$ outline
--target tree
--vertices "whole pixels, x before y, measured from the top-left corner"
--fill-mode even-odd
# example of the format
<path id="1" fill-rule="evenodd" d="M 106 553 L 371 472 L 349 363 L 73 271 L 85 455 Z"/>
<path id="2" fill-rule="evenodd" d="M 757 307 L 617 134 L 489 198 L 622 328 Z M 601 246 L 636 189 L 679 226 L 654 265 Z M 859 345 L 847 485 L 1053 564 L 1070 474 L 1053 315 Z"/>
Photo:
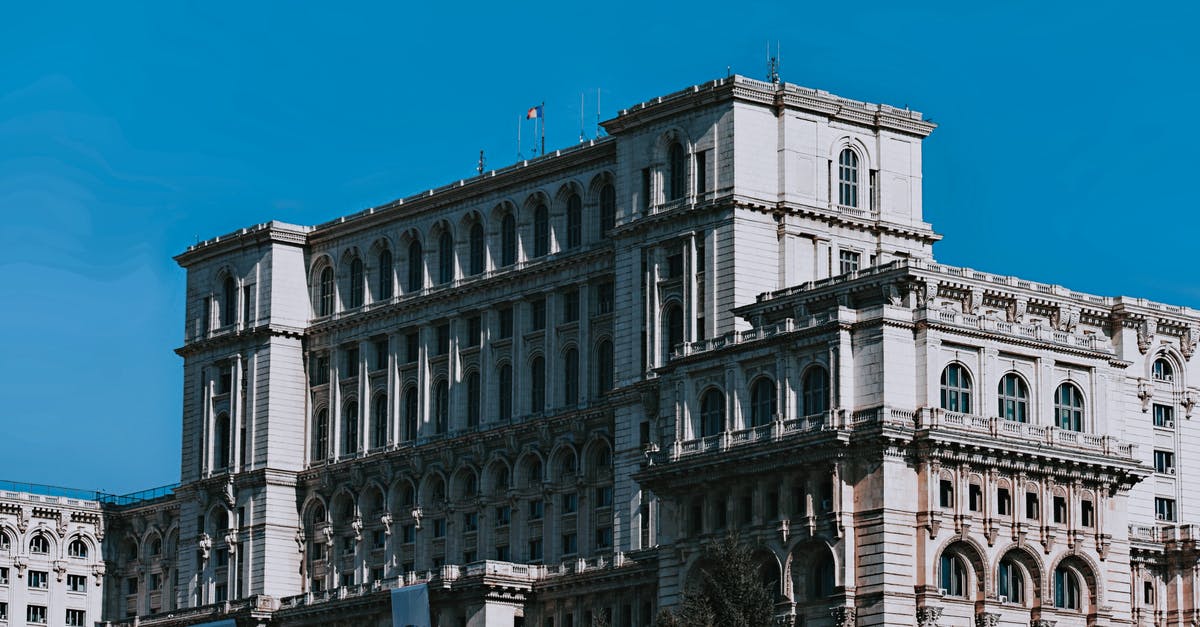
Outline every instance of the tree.
<path id="1" fill-rule="evenodd" d="M 748 546 L 739 541 L 737 535 L 731 535 L 708 543 L 701 558 L 698 578 L 685 590 L 679 607 L 673 611 L 663 610 L 657 618 L 657 627 L 768 627 L 773 624 L 774 611 L 772 593 L 763 582 L 759 566 Z"/>

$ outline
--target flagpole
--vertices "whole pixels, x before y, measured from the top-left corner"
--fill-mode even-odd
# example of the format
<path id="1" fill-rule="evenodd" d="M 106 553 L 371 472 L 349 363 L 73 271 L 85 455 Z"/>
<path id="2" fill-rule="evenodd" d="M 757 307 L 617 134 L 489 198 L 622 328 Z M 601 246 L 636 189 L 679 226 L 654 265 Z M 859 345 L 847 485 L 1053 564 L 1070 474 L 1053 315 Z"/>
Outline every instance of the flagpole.
<path id="1" fill-rule="evenodd" d="M 545 121 L 544 100 L 541 106 L 541 139 L 541 153 L 544 157 L 545 153 Z"/>
<path id="2" fill-rule="evenodd" d="M 521 133 L 522 119 L 519 115 L 518 119 L 517 132 L 517 147 L 518 149 L 517 154 L 518 160 L 523 159 L 521 148 Z"/>

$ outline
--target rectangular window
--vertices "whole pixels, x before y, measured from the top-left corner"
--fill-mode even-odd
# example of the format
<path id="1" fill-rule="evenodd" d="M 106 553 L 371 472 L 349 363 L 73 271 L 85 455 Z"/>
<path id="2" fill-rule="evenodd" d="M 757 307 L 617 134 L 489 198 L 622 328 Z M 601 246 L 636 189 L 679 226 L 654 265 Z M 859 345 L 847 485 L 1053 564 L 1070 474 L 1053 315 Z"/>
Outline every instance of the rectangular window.
<path id="1" fill-rule="evenodd" d="M 614 308 L 614 288 L 612 282 L 605 282 L 597 285 L 596 290 L 596 303 L 595 314 L 600 315 L 611 313 Z"/>
<path id="2" fill-rule="evenodd" d="M 214 601 L 218 603 L 225 602 L 228 598 L 228 589 L 227 584 L 217 584 L 215 587 Z"/>
<path id="3" fill-rule="evenodd" d="M 528 559 L 531 561 L 541 561 L 543 552 L 542 547 L 543 542 L 541 538 L 530 539 L 528 545 Z"/>
<path id="4" fill-rule="evenodd" d="M 383 567 L 373 567 L 370 572 L 371 581 L 381 581 L 384 577 L 384 571 Z"/>
<path id="5" fill-rule="evenodd" d="M 482 318 L 478 315 L 468 317 L 466 344 L 469 347 L 475 347 L 480 345 L 482 337 Z"/>
<path id="6" fill-rule="evenodd" d="M 1030 520 L 1038 520 L 1040 517 L 1040 508 L 1037 495 L 1033 493 L 1026 493 L 1026 518 Z"/>
<path id="7" fill-rule="evenodd" d="M 126 578 L 126 595 L 132 595 L 137 594 L 138 590 L 138 582 L 137 578 Z"/>
<path id="8" fill-rule="evenodd" d="M 612 486 L 602 486 L 597 488 L 596 487 L 595 506 L 599 508 L 608 507 L 612 506 L 613 496 L 613 490 Z"/>
<path id="9" fill-rule="evenodd" d="M 650 425 L 648 421 L 642 421 L 639 425 L 639 445 L 644 446 L 650 442 Z"/>
<path id="10" fill-rule="evenodd" d="M 499 309 L 499 322 L 498 337 L 501 339 L 507 339 L 513 336 L 514 322 L 513 309 L 509 307 Z"/>
<path id="11" fill-rule="evenodd" d="M 433 526 L 433 533 L 435 538 L 443 538 L 446 534 L 446 522 L 444 518 L 436 518 L 432 520 Z"/>
<path id="12" fill-rule="evenodd" d="M 252 320 L 253 309 L 251 300 L 253 293 L 253 285 L 247 285 L 243 287 L 242 302 L 243 308 L 242 317 L 244 326 L 248 326 Z"/>
<path id="13" fill-rule="evenodd" d="M 478 514 L 475 512 L 467 512 L 462 514 L 462 524 L 464 532 L 473 532 L 477 530 L 478 526 Z M 475 560 L 466 560 L 470 562 Z"/>
<path id="14" fill-rule="evenodd" d="M 1175 503 L 1174 499 L 1155 497 L 1155 509 L 1156 519 L 1162 521 L 1175 521 Z"/>
<path id="15" fill-rule="evenodd" d="M 861 255 L 857 252 L 844 250 L 839 250 L 840 273 L 844 274 L 857 271 L 859 268 Z"/>
<path id="16" fill-rule="evenodd" d="M 463 554 L 463 563 L 468 564 L 477 561 L 477 556 L 476 551 L 472 550 L 466 550 Z"/>
<path id="17" fill-rule="evenodd" d="M 543 517 L 544 511 L 544 501 L 540 499 L 533 500 L 528 503 L 528 516 L 529 520 L 539 520 Z"/>
<path id="18" fill-rule="evenodd" d="M 450 349 L 450 324 L 448 322 L 436 326 L 436 354 L 440 356 L 448 354 Z"/>
<path id="19" fill-rule="evenodd" d="M 31 605 L 27 605 L 27 622 L 34 624 L 45 624 L 47 621 L 47 609 L 45 606 Z"/>
<path id="20" fill-rule="evenodd" d="M 1092 528 L 1095 526 L 1095 510 L 1092 501 L 1088 500 L 1083 500 L 1081 503 L 1081 524 L 1083 527 Z"/>
<path id="21" fill-rule="evenodd" d="M 8 617 L 8 606 L 7 602 L 0 602 L 0 621 L 7 621 Z"/>
<path id="22" fill-rule="evenodd" d="M 1157 404 L 1153 404 L 1153 423 L 1155 427 L 1174 428 L 1173 407 Z"/>
<path id="23" fill-rule="evenodd" d="M 681 277 L 683 274 L 683 256 L 681 252 L 667 256 L 667 278 L 672 279 Z"/>
<path id="24" fill-rule="evenodd" d="M 982 491 L 980 485 L 971 484 L 969 487 L 969 509 L 974 512 L 981 512 L 983 507 L 982 500 Z"/>
<path id="25" fill-rule="evenodd" d="M 499 561 L 510 561 L 510 551 L 509 546 L 505 545 L 500 545 L 495 548 L 496 559 Z"/>
<path id="26" fill-rule="evenodd" d="M 402 542 L 407 544 L 415 542 L 415 525 L 412 524 L 402 525 L 401 534 Z"/>
<path id="27" fill-rule="evenodd" d="M 0 567 L 0 585 L 9 585 L 9 567 Z"/>
<path id="28" fill-rule="evenodd" d="M 1175 470 L 1174 453 L 1169 451 L 1154 450 L 1154 467 L 1156 472 L 1167 474 L 1175 474 Z"/>
<path id="29" fill-rule="evenodd" d="M 229 554 L 228 549 L 218 549 L 216 552 L 216 566 L 221 567 L 228 566 L 229 560 Z M 132 578 L 132 580 L 136 585 L 137 580 Z"/>
<path id="30" fill-rule="evenodd" d="M 311 364 L 310 380 L 312 385 L 321 385 L 329 383 L 329 359 L 328 355 L 323 354 L 312 357 Z"/>
<path id="31" fill-rule="evenodd" d="M 529 305 L 530 313 L 530 330 L 535 331 L 544 329 L 546 324 L 546 304 L 544 299 L 539 298 L 530 301 Z"/>
<path id="32" fill-rule="evenodd" d="M 1053 522 L 1057 524 L 1062 524 L 1066 523 L 1067 515 L 1067 509 L 1066 498 L 1059 496 L 1055 496 L 1053 499 Z"/>
<path id="33" fill-rule="evenodd" d="M 157 573 L 151 573 L 148 577 L 148 590 L 152 592 L 157 591 L 161 588 L 161 574 Z"/>
<path id="34" fill-rule="evenodd" d="M 218 371 L 219 373 L 217 383 L 217 394 L 229 394 L 232 387 L 232 366 L 227 362 L 223 362 L 219 367 Z"/>
<path id="35" fill-rule="evenodd" d="M 561 495 L 561 505 L 563 514 L 575 513 L 577 510 L 578 502 L 577 493 L 572 492 L 570 493 L 565 493 Z"/>
<path id="36" fill-rule="evenodd" d="M 495 526 L 500 527 L 509 525 L 511 521 L 511 507 L 506 505 L 495 507 Z"/>
<path id="37" fill-rule="evenodd" d="M 999 515 L 1003 516 L 1007 516 L 1011 515 L 1011 496 L 1009 490 L 1006 488 L 999 488 L 997 498 L 997 507 Z"/>
<path id="38" fill-rule="evenodd" d="M 46 589 L 48 586 L 48 573 L 44 571 L 36 571 L 30 570 L 28 576 L 28 587 L 35 589 Z"/>
<path id="39" fill-rule="evenodd" d="M 577 553 L 577 533 L 566 533 L 562 535 L 562 555 L 573 555 Z"/>
<path id="40" fill-rule="evenodd" d="M 954 492 L 952 481 L 943 479 L 939 484 L 939 506 L 943 508 L 949 508 L 953 507 Z"/>
<path id="41" fill-rule="evenodd" d="M 648 212 L 652 205 L 651 194 L 651 170 L 648 168 L 643 168 L 641 172 L 641 204 L 644 212 Z"/>
<path id="42" fill-rule="evenodd" d="M 375 361 L 375 370 L 386 370 L 388 363 L 390 348 L 388 338 L 379 338 L 374 341 Z"/>
<path id="43" fill-rule="evenodd" d="M 405 344 L 406 348 L 405 355 L 406 363 L 413 363 L 418 362 L 420 346 L 420 331 L 413 331 L 406 334 L 405 339 Z"/>
<path id="44" fill-rule="evenodd" d="M 359 376 L 360 357 L 358 345 L 349 345 L 343 348 L 345 375 L 348 378 Z"/>
<path id="45" fill-rule="evenodd" d="M 575 322 L 579 320 L 579 291 L 574 288 L 563 293 L 562 298 L 562 305 L 563 309 L 562 316 L 562 321 L 565 323 Z"/>
<path id="46" fill-rule="evenodd" d="M 373 531 L 373 547 L 376 549 L 384 549 L 386 542 L 386 534 L 383 529 L 378 529 Z"/>
<path id="47" fill-rule="evenodd" d="M 696 182 L 696 190 L 697 194 L 703 194 L 708 191 L 707 178 L 707 157 L 708 151 L 696 151 L 695 156 Z"/>
<path id="48" fill-rule="evenodd" d="M 86 616 L 84 610 L 76 609 L 66 609 L 65 624 L 69 627 L 83 627 L 86 623 Z"/>

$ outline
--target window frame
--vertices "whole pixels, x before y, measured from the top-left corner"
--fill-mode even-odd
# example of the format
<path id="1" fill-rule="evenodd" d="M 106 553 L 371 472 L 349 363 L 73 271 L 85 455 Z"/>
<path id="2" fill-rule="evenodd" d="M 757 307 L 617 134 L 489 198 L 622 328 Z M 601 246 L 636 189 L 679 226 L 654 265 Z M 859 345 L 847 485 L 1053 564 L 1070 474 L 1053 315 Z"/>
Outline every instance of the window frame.
<path id="1" fill-rule="evenodd" d="M 1001 419 L 1022 423 L 1029 423 L 1029 393 L 1028 386 L 1023 377 L 1015 372 L 1009 372 L 1002 376 L 999 382 L 997 391 L 998 399 L 998 414 Z"/>
<path id="2" fill-rule="evenodd" d="M 943 410 L 965 414 L 971 414 L 973 389 L 972 378 L 969 369 L 962 363 L 955 361 L 949 363 L 943 368 L 940 379 L 940 406 Z"/>
<path id="3" fill-rule="evenodd" d="M 1054 422 L 1055 426 L 1065 430 L 1080 432 L 1084 431 L 1086 419 L 1085 412 L 1086 404 L 1082 390 L 1071 381 L 1065 381 L 1056 388 L 1054 396 Z"/>
<path id="4" fill-rule="evenodd" d="M 838 163 L 838 206 L 854 208 L 859 208 L 859 174 L 860 160 L 856 151 L 849 147 L 845 147 L 839 152 Z"/>

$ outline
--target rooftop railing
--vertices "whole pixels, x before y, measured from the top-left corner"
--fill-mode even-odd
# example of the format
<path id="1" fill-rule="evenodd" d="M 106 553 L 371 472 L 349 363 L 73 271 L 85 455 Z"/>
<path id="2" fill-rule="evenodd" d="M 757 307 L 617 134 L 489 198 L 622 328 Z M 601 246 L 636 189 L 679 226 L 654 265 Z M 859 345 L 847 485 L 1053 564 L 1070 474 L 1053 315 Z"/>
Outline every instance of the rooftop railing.
<path id="1" fill-rule="evenodd" d="M 61 499 L 80 502 L 87 501 L 124 506 L 169 496 L 178 487 L 178 483 L 162 486 L 128 494 L 118 495 L 96 490 L 88 490 L 41 484 L 0 480 L 0 491 L 14 495 L 25 494 L 39 497 L 43 502 L 56 503 Z"/>

